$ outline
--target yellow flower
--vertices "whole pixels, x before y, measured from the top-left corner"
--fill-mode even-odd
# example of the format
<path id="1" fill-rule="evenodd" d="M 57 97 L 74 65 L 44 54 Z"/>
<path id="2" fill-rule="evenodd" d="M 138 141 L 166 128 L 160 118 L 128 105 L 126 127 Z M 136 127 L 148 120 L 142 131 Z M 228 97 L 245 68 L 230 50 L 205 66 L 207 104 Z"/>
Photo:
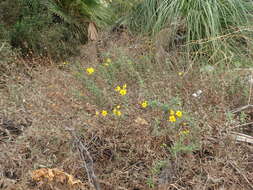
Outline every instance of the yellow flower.
<path id="1" fill-rule="evenodd" d="M 119 86 L 118 85 L 115 89 L 116 93 L 117 92 L 121 91 L 121 87 Z"/>
<path id="2" fill-rule="evenodd" d="M 191 132 L 188 130 L 184 130 L 180 132 L 180 135 L 187 135 Z"/>
<path id="3" fill-rule="evenodd" d="M 180 118 L 182 117 L 182 112 L 181 111 L 177 111 L 176 114 L 177 117 Z"/>
<path id="4" fill-rule="evenodd" d="M 103 115 L 101 116 L 105 116 L 109 113 L 105 110 L 102 110 L 101 114 Z"/>
<path id="5" fill-rule="evenodd" d="M 105 66 L 109 66 L 109 64 L 107 63 L 104 64 Z"/>
<path id="6" fill-rule="evenodd" d="M 121 111 L 119 110 L 117 110 L 116 114 L 117 116 L 121 116 Z"/>
<path id="7" fill-rule="evenodd" d="M 169 121 L 172 122 L 176 122 L 176 117 L 173 115 L 172 114 L 169 118 Z"/>
<path id="8" fill-rule="evenodd" d="M 89 75 L 93 74 L 94 72 L 94 68 L 90 67 L 86 69 L 86 71 L 88 74 Z"/>
<path id="9" fill-rule="evenodd" d="M 122 89 L 118 92 L 123 96 L 126 95 L 127 91 L 126 89 Z"/>
<path id="10" fill-rule="evenodd" d="M 68 65 L 70 63 L 66 61 L 62 63 L 64 64 L 62 65 Z"/>
<path id="11" fill-rule="evenodd" d="M 111 63 L 112 62 L 110 58 L 107 58 L 106 61 L 106 63 Z"/>
<path id="12" fill-rule="evenodd" d="M 127 92 L 126 87 L 127 89 L 127 84 L 124 84 L 122 88 L 119 86 L 118 85 L 115 89 L 115 91 L 120 93 L 122 96 L 126 95 Z"/>
<path id="13" fill-rule="evenodd" d="M 115 108 L 120 109 L 120 105 L 119 105 Z"/>
<path id="14" fill-rule="evenodd" d="M 146 108 L 148 106 L 148 102 L 147 101 L 143 101 L 141 104 L 142 108 Z"/>
<path id="15" fill-rule="evenodd" d="M 121 116 L 121 111 L 116 109 L 115 107 L 113 110 L 113 114 L 117 116 Z"/>
<path id="16" fill-rule="evenodd" d="M 181 76 L 183 75 L 183 72 L 178 72 L 178 75 Z"/>
<path id="17" fill-rule="evenodd" d="M 170 115 L 174 115 L 175 113 L 175 111 L 174 110 L 170 110 Z"/>
<path id="18" fill-rule="evenodd" d="M 99 112 L 97 110 L 95 114 L 96 114 L 97 117 L 99 114 Z"/>

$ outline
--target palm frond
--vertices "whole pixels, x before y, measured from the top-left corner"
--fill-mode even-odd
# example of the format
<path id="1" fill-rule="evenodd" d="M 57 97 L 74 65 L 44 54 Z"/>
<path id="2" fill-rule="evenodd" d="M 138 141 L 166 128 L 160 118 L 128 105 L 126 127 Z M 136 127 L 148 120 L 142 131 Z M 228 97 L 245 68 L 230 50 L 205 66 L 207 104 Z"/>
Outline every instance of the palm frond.
<path id="1" fill-rule="evenodd" d="M 52 14 L 54 14 L 59 17 L 65 22 L 69 24 L 76 24 L 76 21 L 64 11 L 61 7 L 56 4 L 54 0 L 44 0 L 46 1 L 42 1 L 41 4 L 45 6 Z"/>

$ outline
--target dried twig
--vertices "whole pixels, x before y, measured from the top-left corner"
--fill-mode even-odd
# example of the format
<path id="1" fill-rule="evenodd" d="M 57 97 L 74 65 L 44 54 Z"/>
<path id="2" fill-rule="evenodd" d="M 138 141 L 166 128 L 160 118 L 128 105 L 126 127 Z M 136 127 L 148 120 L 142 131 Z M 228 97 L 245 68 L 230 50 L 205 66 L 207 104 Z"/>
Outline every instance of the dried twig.
<path id="1" fill-rule="evenodd" d="M 253 85 L 252 80 L 253 82 L 253 71 L 251 71 L 250 80 L 249 78 L 249 83 L 250 87 L 249 85 L 249 91 L 248 104 L 250 104 L 251 100 L 252 89 Z"/>
<path id="2" fill-rule="evenodd" d="M 104 180 L 99 180 L 99 182 L 108 186 L 112 188 L 110 189 L 113 189 L 112 183 L 111 185 L 109 182 L 102 181 Z M 120 190 L 128 190 L 126 188 L 119 186 L 117 186 L 117 189 Z"/>
<path id="3" fill-rule="evenodd" d="M 74 129 L 68 128 L 65 129 L 71 134 L 71 135 L 75 142 L 76 147 L 78 150 L 80 154 L 80 158 L 84 161 L 84 166 L 86 170 L 88 176 L 89 182 L 93 185 L 96 190 L 101 190 L 100 185 L 95 174 L 93 164 L 93 160 L 87 148 L 83 143 L 80 137 L 78 137 Z"/>
<path id="4" fill-rule="evenodd" d="M 253 190 L 253 186 L 245 175 L 242 173 L 238 167 L 236 167 L 236 164 L 231 162 L 229 162 L 232 167 L 242 176 L 243 176 L 243 177 L 245 180 L 249 185 Z"/>
<path id="5" fill-rule="evenodd" d="M 232 129 L 244 127 L 250 125 L 252 125 L 253 123 L 253 122 L 250 122 L 248 123 L 237 125 L 233 127 L 232 128 Z"/>
<path id="6" fill-rule="evenodd" d="M 244 142 L 248 143 L 253 144 L 253 137 L 251 136 L 240 133 L 232 132 L 232 135 L 231 136 L 237 141 Z"/>
<path id="7" fill-rule="evenodd" d="M 5 45 L 5 41 L 0 48 L 0 50 L 1 52 L 4 47 Z"/>
<path id="8" fill-rule="evenodd" d="M 253 105 L 245 105 L 247 106 L 243 106 L 239 108 L 237 108 L 231 111 L 231 113 L 234 113 L 232 114 L 237 113 L 249 108 L 253 108 Z"/>

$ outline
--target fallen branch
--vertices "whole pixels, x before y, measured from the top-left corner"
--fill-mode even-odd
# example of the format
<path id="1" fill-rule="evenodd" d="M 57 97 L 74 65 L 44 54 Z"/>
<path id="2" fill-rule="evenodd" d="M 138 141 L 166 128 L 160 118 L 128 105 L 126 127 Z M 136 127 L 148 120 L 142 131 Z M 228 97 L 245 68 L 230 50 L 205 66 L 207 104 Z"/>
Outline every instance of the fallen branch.
<path id="1" fill-rule="evenodd" d="M 249 143 L 253 144 L 253 137 L 248 135 L 242 134 L 243 133 L 232 132 L 232 136 L 231 134 L 232 138 L 233 138 L 237 141 Z"/>
<path id="2" fill-rule="evenodd" d="M 80 156 L 80 157 L 84 163 L 84 166 L 86 170 L 88 176 L 89 182 L 93 185 L 96 190 L 101 190 L 100 185 L 98 181 L 94 171 L 93 160 L 87 148 L 83 143 L 80 137 L 78 137 L 74 129 L 68 128 L 65 129 L 71 134 L 71 135 L 74 140 L 76 148 L 78 149 Z"/>

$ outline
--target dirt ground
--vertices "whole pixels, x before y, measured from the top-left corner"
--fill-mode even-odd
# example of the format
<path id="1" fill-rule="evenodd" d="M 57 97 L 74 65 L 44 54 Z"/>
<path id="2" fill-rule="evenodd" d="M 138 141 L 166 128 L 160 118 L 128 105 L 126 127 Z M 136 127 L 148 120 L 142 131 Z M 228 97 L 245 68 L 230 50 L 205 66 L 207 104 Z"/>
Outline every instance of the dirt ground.
<path id="1" fill-rule="evenodd" d="M 252 124 L 247 124 L 245 128 L 241 129 L 239 119 L 234 118 L 233 122 L 228 123 L 225 112 L 245 105 L 250 98 L 242 99 L 240 88 L 233 92 L 233 97 L 227 94 L 228 87 L 233 83 L 231 77 L 237 74 L 239 78 L 245 76 L 244 72 L 236 72 L 226 75 L 220 74 L 215 77 L 208 75 L 198 75 L 191 70 L 180 82 L 180 87 L 173 83 L 168 85 L 167 81 L 155 81 L 154 85 L 165 85 L 180 92 L 184 99 L 184 106 L 194 114 L 199 115 L 199 134 L 196 138 L 200 145 L 197 150 L 174 157 L 160 145 L 172 146 L 174 138 L 168 134 L 154 135 L 152 131 L 152 121 L 158 111 L 150 113 L 145 110 L 140 110 L 137 104 L 127 110 L 128 117 L 120 122 L 114 119 L 98 119 L 95 112 L 100 108 L 88 101 L 90 94 L 85 91 L 82 84 L 74 75 L 72 70 L 60 64 L 39 64 L 34 67 L 34 62 L 27 72 L 15 72 L 5 77 L 0 90 L 0 189 L 17 190 L 39 189 L 43 190 L 52 189 L 94 189 L 89 181 L 89 177 L 84 166 L 84 161 L 88 158 L 82 159 L 75 139 L 68 130 L 72 129 L 77 134 L 79 139 L 87 148 L 93 161 L 94 171 L 101 190 L 112 189 L 118 190 L 123 189 L 133 190 L 160 189 L 224 190 L 253 189 L 253 144 L 234 140 L 231 132 L 240 132 L 252 136 Z M 147 45 L 147 39 L 135 38 L 125 32 L 109 35 L 101 40 L 82 47 L 80 58 L 71 58 L 69 62 L 80 62 L 82 66 L 96 64 L 102 61 L 104 53 L 120 48 L 125 54 L 130 56 L 134 59 L 140 55 L 153 51 L 152 47 Z M 202 99 L 192 100 L 191 94 L 199 88 L 203 89 L 205 95 Z M 248 108 L 246 113 L 246 123 L 252 123 L 252 109 Z M 178 67 L 175 66 L 173 73 L 177 72 Z M 111 53 L 112 59 L 118 55 Z M 212 84 L 218 81 L 221 86 Z M 173 81 L 173 74 L 168 78 Z"/>

